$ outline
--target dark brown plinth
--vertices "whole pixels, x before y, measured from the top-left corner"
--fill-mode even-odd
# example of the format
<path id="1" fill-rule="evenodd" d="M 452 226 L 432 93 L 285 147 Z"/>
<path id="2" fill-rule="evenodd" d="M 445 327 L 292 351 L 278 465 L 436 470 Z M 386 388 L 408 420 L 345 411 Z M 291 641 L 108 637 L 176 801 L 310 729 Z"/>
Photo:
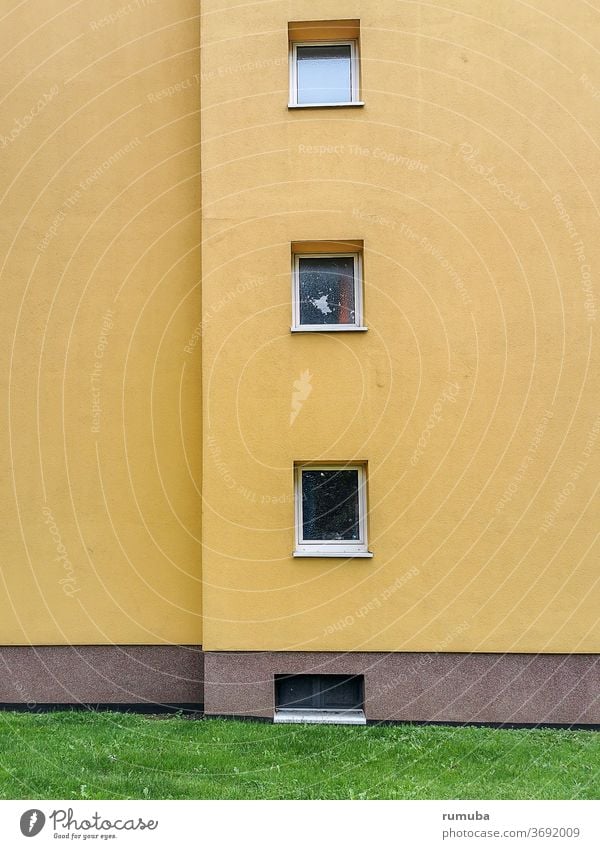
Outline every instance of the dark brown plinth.
<path id="1" fill-rule="evenodd" d="M 600 657 L 596 655 L 365 653 L 205 652 L 205 712 L 210 715 L 231 715 L 272 717 L 274 706 L 273 674 L 300 673 L 320 673 L 363 674 L 365 678 L 365 712 L 368 720 L 506 723 L 600 724 Z"/>
<path id="2" fill-rule="evenodd" d="M 38 705 L 61 704 L 182 705 L 201 705 L 203 701 L 203 654 L 200 646 L 171 646 L 165 645 L 143 646 L 124 645 L 102 646 L 86 646 L 0 647 L 0 704 L 25 705 L 31 709 Z"/>

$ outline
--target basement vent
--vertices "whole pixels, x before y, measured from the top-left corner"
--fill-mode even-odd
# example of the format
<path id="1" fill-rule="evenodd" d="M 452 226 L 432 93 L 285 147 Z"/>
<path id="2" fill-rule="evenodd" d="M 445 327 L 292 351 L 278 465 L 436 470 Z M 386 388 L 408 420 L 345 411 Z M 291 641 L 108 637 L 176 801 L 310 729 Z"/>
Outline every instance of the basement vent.
<path id="1" fill-rule="evenodd" d="M 364 711 L 364 676 L 330 675 L 275 675 L 275 722 L 308 722 L 354 724 L 366 724 Z"/>

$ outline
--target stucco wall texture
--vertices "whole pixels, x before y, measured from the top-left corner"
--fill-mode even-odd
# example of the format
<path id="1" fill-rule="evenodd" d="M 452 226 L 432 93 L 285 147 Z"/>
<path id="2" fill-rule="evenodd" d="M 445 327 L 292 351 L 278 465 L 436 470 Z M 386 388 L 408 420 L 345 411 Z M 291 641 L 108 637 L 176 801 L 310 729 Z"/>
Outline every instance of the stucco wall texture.
<path id="1" fill-rule="evenodd" d="M 561 1 L 526 3 L 303 0 L 238 4 L 207 0 L 202 5 L 203 300 L 204 526 L 204 648 L 209 651 L 593 652 L 598 650 L 598 470 L 600 421 L 597 322 L 600 252 L 598 163 L 600 59 L 590 36 L 598 22 L 596 9 Z M 292 470 L 294 461 L 367 461 L 371 560 L 294 559 Z M 364 240 L 366 333 L 290 334 L 290 243 L 329 239 Z M 360 18 L 361 108 L 288 109 L 288 22 Z M 291 424 L 296 381 L 311 385 Z"/>
<path id="2" fill-rule="evenodd" d="M 195 0 L 111 2 L 34 2 L 2 6 L 0 61 L 2 77 L 0 141 L 2 180 L 0 195 L 0 266 L 2 285 L 0 368 L 0 431 L 2 442 L 0 484 L 0 644 L 201 643 L 200 528 L 200 473 L 201 469 L 200 360 L 183 351 L 200 320 L 199 9 Z M 186 88 L 170 89 L 170 85 L 187 80 Z"/>
<path id="3" fill-rule="evenodd" d="M 600 59 L 592 40 L 599 19 L 592 6 L 556 0 L 521 3 L 280 0 L 240 3 L 229 0 L 116 0 L 110 4 L 31 1 L 0 13 L 2 48 L 0 232 L 1 320 L 0 645 L 202 644 L 209 651 L 592 653 L 598 651 L 598 486 L 600 426 L 598 342 Z M 293 559 L 293 462 L 350 460 L 368 463 L 370 560 Z M 291 243 L 334 239 L 364 242 L 366 333 L 291 334 Z M 361 108 L 289 110 L 288 105 L 288 22 L 360 19 Z M 311 385 L 295 418 L 291 414 L 298 380 Z"/>

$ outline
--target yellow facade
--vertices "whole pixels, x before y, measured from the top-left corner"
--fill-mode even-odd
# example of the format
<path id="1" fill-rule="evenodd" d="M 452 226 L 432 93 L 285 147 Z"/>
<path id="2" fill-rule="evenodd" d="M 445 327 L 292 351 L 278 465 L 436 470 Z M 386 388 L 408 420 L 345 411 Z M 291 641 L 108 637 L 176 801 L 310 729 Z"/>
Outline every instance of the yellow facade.
<path id="1" fill-rule="evenodd" d="M 540 10 L 481 3 L 438 4 L 303 0 L 236 6 L 205 0 L 202 26 L 204 387 L 204 647 L 208 650 L 287 650 L 580 652 L 598 650 L 597 609 L 598 351 L 595 336 L 598 289 L 593 270 L 599 267 L 597 144 L 600 114 L 580 75 L 600 82 L 599 58 L 584 37 L 596 21 L 592 9 L 554 2 L 539 30 Z M 295 461 L 368 461 L 371 559 L 293 559 L 293 471 Z M 290 333 L 290 244 L 302 240 L 364 240 L 366 333 Z M 359 18 L 363 108 L 288 110 L 288 22 Z M 310 374 L 311 391 L 291 426 L 290 414 L 295 381 Z M 564 224 L 557 193 L 580 235 L 574 240 Z M 580 237 L 585 261 L 575 252 Z"/>
<path id="2" fill-rule="evenodd" d="M 598 464 L 600 425 L 597 330 L 600 58 L 588 38 L 598 20 L 593 8 L 557 0 L 529 5 L 417 3 L 297 0 L 239 4 L 223 0 L 135 0 L 106 8 L 88 1 L 14 8 L 3 17 L 2 189 L 0 231 L 3 291 L 1 371 L 3 450 L 0 644 L 195 644 L 213 650 L 598 652 Z M 371 559 L 294 559 L 294 462 L 367 462 Z M 291 244 L 333 240 L 363 242 L 367 333 L 291 333 Z M 324 20 L 359 19 L 362 108 L 288 109 L 288 24 Z M 308 378 L 311 389 L 292 423 L 294 383 Z"/>
<path id="3" fill-rule="evenodd" d="M 2 216 L 0 226 L 3 289 L 1 390 L 4 443 L 1 486 L 2 589 L 0 636 L 1 644 L 201 643 L 200 522 L 201 429 L 199 361 L 183 352 L 200 316 L 199 23 L 197 3 L 188 0 L 102 5 L 88 0 L 81 3 L 27 4 L 2 13 Z M 189 79 L 188 87 L 170 93 L 168 86 Z"/>

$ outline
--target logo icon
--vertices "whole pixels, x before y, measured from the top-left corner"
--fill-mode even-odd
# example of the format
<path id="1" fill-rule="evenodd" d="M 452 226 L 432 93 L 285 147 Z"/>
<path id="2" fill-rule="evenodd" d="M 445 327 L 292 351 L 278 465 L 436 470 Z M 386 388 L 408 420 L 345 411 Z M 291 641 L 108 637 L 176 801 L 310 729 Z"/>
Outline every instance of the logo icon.
<path id="1" fill-rule="evenodd" d="M 45 825 L 45 815 L 40 809 L 30 809 L 23 813 L 20 820 L 20 828 L 23 835 L 28 837 L 32 837 L 38 835 Z"/>
<path id="2" fill-rule="evenodd" d="M 290 421 L 290 426 L 292 425 L 302 409 L 304 401 L 306 401 L 312 392 L 312 376 L 309 370 L 305 369 L 300 375 L 299 379 L 295 380 L 293 384 L 293 388 L 291 404 Z"/>

